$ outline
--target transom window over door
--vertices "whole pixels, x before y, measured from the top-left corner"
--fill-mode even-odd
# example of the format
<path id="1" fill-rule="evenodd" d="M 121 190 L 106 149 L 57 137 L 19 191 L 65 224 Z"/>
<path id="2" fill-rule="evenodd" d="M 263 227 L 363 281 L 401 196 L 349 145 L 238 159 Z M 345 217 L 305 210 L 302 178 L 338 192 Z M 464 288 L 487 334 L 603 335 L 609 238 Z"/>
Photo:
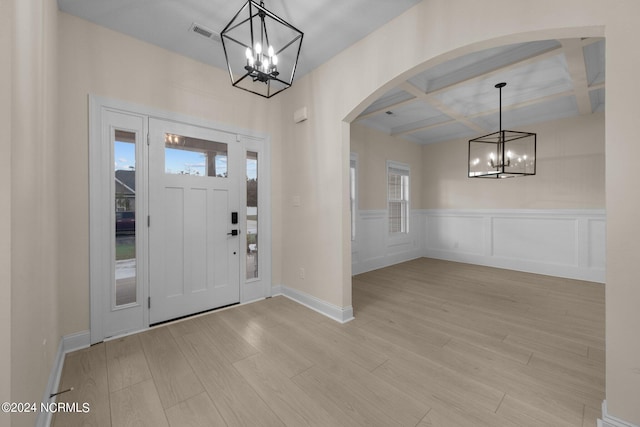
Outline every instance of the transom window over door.
<path id="1" fill-rule="evenodd" d="M 396 162 L 388 161 L 387 164 L 388 204 L 388 213 L 389 233 L 393 234 L 402 233 L 408 233 L 409 223 L 409 181 L 410 171 L 408 165 Z"/>

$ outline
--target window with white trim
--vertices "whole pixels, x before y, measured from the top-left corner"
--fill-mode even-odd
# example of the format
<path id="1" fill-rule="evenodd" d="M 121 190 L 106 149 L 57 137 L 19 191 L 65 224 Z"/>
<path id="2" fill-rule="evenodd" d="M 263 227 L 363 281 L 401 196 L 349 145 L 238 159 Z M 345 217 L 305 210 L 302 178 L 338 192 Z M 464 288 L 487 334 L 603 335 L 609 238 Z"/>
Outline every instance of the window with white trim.
<path id="1" fill-rule="evenodd" d="M 388 206 L 388 210 L 389 234 L 408 233 L 409 223 L 409 177 L 410 173 L 409 166 L 410 165 L 389 161 L 387 162 Z"/>

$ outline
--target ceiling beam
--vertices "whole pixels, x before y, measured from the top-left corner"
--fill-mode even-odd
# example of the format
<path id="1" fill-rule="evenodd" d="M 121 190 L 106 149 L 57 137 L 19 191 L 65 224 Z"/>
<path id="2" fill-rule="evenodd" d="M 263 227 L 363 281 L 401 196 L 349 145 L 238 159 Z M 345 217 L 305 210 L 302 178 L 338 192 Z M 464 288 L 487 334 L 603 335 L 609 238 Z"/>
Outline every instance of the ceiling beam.
<path id="1" fill-rule="evenodd" d="M 565 91 L 563 92 L 554 94 L 539 98 L 534 99 L 511 105 L 502 107 L 502 112 L 521 108 L 540 103 L 546 102 L 555 99 L 573 95 L 573 91 Z M 455 120 L 448 120 L 442 122 L 410 128 L 411 124 L 398 127 L 395 131 L 392 128 L 391 136 L 401 136 L 414 133 L 420 131 L 426 130 L 455 122 Z M 465 118 L 470 119 L 498 113 L 499 108 L 495 108 L 490 110 L 470 115 Z M 485 132 L 490 130 L 481 130 Z"/>
<path id="2" fill-rule="evenodd" d="M 415 99 L 423 100 L 451 118 L 460 122 L 469 128 L 477 132 L 483 132 L 486 130 L 469 120 L 465 116 L 460 114 L 443 103 L 437 98 L 431 95 L 425 93 L 419 88 L 407 81 L 404 81 L 399 87 L 403 90 L 415 96 Z M 402 132 L 406 134 L 410 132 Z"/>
<path id="3" fill-rule="evenodd" d="M 390 110 L 404 106 L 412 103 L 417 99 L 412 98 L 407 100 L 396 102 L 384 107 L 379 108 L 366 114 L 361 115 L 357 117 L 355 121 L 359 121 L 385 112 Z"/>
<path id="4" fill-rule="evenodd" d="M 564 39 L 560 41 L 567 61 L 568 71 L 573 83 L 573 91 L 576 98 L 579 112 L 580 115 L 592 114 L 591 101 L 589 96 L 589 92 L 583 46 L 584 45 L 581 39 Z"/>

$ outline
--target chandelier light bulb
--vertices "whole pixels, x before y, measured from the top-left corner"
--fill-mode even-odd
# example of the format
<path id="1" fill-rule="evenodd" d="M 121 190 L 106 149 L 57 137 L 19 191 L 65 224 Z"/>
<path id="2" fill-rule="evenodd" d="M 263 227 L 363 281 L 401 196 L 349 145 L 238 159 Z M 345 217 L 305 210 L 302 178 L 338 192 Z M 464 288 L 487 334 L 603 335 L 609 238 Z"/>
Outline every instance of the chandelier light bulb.
<path id="1" fill-rule="evenodd" d="M 249 60 L 253 57 L 252 53 L 251 49 L 247 47 L 245 53 L 246 58 Z"/>
<path id="2" fill-rule="evenodd" d="M 273 46 L 270 45 L 268 48 L 268 55 L 269 57 L 273 57 L 274 55 L 274 51 Z"/>
<path id="3" fill-rule="evenodd" d="M 255 47 L 255 51 L 257 55 L 260 55 L 262 52 L 262 47 L 260 43 L 258 42 L 256 42 Z"/>
<path id="4" fill-rule="evenodd" d="M 273 67 L 277 66 L 278 63 L 278 59 L 277 55 L 272 55 L 271 61 L 272 59 L 272 64 L 275 66 Z"/>

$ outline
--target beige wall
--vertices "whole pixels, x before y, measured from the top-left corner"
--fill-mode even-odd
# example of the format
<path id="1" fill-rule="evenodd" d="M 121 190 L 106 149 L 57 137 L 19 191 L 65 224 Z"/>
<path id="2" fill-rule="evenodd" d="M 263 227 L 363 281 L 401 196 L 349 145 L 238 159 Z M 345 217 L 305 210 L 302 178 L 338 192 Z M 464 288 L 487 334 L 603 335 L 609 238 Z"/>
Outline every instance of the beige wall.
<path id="1" fill-rule="evenodd" d="M 358 208 L 362 210 L 387 209 L 386 161 L 390 160 L 410 165 L 410 203 L 411 209 L 422 209 L 423 166 L 422 161 L 422 147 L 415 143 L 391 136 L 379 131 L 371 129 L 359 124 L 351 124 L 351 152 L 358 153 Z"/>
<path id="2" fill-rule="evenodd" d="M 58 197 L 56 184 L 57 160 L 57 122 L 56 118 L 57 100 L 57 5 L 54 0 L 24 1 L 12 1 L 13 13 L 13 32 L 11 60 L 12 68 L 11 89 L 10 93 L 11 105 L 10 137 L 6 139 L 11 145 L 10 181 L 11 193 L 3 210 L 10 210 L 11 242 L 10 274 L 11 324 L 11 400 L 15 402 L 38 402 L 42 399 L 59 341 L 57 301 L 58 297 L 57 266 L 57 215 Z M 12 414 L 11 421 L 12 426 L 32 426 L 35 421 L 35 414 Z"/>
<path id="3" fill-rule="evenodd" d="M 62 333 L 68 334 L 89 329 L 88 212 L 88 93 L 173 112 L 194 116 L 220 123 L 269 134 L 274 155 L 272 186 L 277 189 L 280 184 L 279 154 L 280 150 L 278 99 L 266 100 L 232 87 L 227 72 L 211 67 L 61 12 L 59 20 L 60 54 L 60 128 L 59 154 L 67 166 L 60 171 L 58 185 L 64 192 L 64 202 L 61 207 L 60 237 L 59 241 L 60 263 L 61 302 L 60 306 Z M 273 218 L 274 249 L 273 254 L 273 280 L 277 285 L 280 281 L 280 206 L 274 203 Z M 267 104 L 274 112 L 265 115 Z"/>
<path id="4" fill-rule="evenodd" d="M 537 174 L 526 178 L 501 180 L 467 178 L 468 140 L 459 140 L 427 145 L 423 149 L 424 168 L 423 197 L 425 208 L 434 209 L 456 208 L 461 209 L 575 209 L 594 208 L 603 209 L 605 205 L 605 133 L 604 112 L 591 115 L 566 119 L 516 128 L 520 131 L 537 132 Z"/>
<path id="5" fill-rule="evenodd" d="M 11 145 L 7 138 L 0 145 L 0 198 L 3 202 L 4 209 L 0 209 L 0 343 L 11 343 L 11 222 Z M 4 130 L 5 135 L 12 135 L 12 98 L 11 94 L 12 82 L 12 61 L 0 61 L 0 116 L 0 129 Z M 13 33 L 13 2 L 1 0 L 0 5 L 0 55 L 4 58 L 11 58 L 14 40 Z M 11 401 L 11 345 L 0 345 L 0 401 Z M 10 415 L 3 412 L 0 415 L 0 426 L 10 425 Z"/>
<path id="6" fill-rule="evenodd" d="M 640 269 L 640 224 L 637 220 L 640 202 L 623 191 L 635 178 L 634 159 L 640 158 L 640 145 L 635 144 L 640 87 L 633 74 L 640 64 L 640 55 L 633 42 L 638 34 L 635 24 L 640 12 L 640 3 L 633 0 L 621 0 L 614 3 L 597 0 L 531 1 L 495 0 L 480 2 L 472 0 L 431 0 L 423 2 L 347 49 L 299 81 L 283 95 L 283 117 L 288 119 L 296 107 L 309 106 L 309 120 L 298 126 L 283 119 L 283 218 L 288 225 L 283 240 L 284 263 L 283 283 L 340 306 L 351 305 L 350 258 L 350 235 L 348 225 L 348 168 L 350 132 L 343 122 L 352 120 L 373 100 L 402 79 L 452 57 L 485 48 L 511 43 L 553 38 L 607 36 L 606 204 L 608 220 L 607 239 L 607 400 L 611 414 L 640 425 L 640 407 L 636 404 L 640 391 L 640 341 L 633 325 L 640 325 L 640 312 L 637 308 L 640 292 L 637 280 Z M 306 203 L 297 208 L 288 206 L 287 200 L 302 193 Z M 313 266 L 313 275 L 302 281 L 298 276 L 298 267 Z"/>
<path id="7" fill-rule="evenodd" d="M 358 206 L 360 210 L 386 209 L 386 160 L 392 160 L 409 164 L 411 172 L 411 209 L 605 209 L 605 117 L 603 112 L 587 116 L 570 118 L 517 128 L 518 130 L 536 132 L 538 136 L 537 153 L 537 175 L 525 179 L 493 180 L 467 178 L 468 139 L 433 144 L 419 145 L 355 123 L 351 125 L 351 152 L 358 153 Z"/>

